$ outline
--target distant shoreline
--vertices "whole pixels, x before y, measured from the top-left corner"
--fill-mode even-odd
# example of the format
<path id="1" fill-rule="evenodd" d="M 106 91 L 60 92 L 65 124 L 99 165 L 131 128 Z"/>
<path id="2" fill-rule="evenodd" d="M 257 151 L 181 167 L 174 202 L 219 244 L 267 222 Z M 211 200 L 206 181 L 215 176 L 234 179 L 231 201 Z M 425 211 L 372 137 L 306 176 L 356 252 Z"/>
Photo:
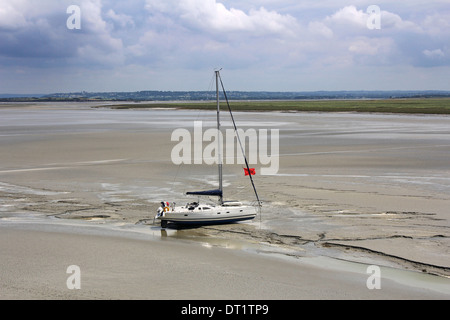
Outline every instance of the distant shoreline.
<path id="1" fill-rule="evenodd" d="M 110 92 L 86 92 L 88 91 L 44 94 L 35 93 L 33 94 L 10 94 L 6 93 L 0 94 L 0 101 L 5 102 L 31 102 L 72 101 L 76 102 L 85 101 L 107 101 L 140 102 L 151 101 L 155 102 L 168 101 L 215 101 L 217 95 L 212 91 L 174 91 L 144 90 L 146 91 L 125 92 L 114 91 Z M 229 100 L 243 100 L 247 101 L 258 100 L 312 100 L 335 99 L 341 100 L 364 99 L 387 99 L 410 98 L 450 98 L 450 91 L 446 90 L 363 90 L 317 91 L 240 91 L 228 90 L 227 95 Z"/>
<path id="2" fill-rule="evenodd" d="M 234 111 L 259 112 L 268 112 L 272 111 L 285 112 L 348 112 L 371 113 L 416 114 L 424 114 L 445 115 L 450 114 L 450 97 L 443 98 L 409 98 L 369 99 L 365 98 L 351 99 L 304 99 L 296 100 L 292 99 L 284 100 L 271 99 L 261 100 L 230 100 L 231 107 Z M 49 103 L 89 103 L 94 108 L 129 109 L 172 109 L 195 110 L 213 110 L 217 107 L 214 101 L 201 100 L 193 101 L 186 100 L 182 101 L 141 101 L 127 100 L 123 101 L 115 100 L 86 99 L 76 98 L 37 98 L 15 99 L 10 98 L 6 99 L 0 99 L 0 107 L 11 107 L 22 104 Z"/>

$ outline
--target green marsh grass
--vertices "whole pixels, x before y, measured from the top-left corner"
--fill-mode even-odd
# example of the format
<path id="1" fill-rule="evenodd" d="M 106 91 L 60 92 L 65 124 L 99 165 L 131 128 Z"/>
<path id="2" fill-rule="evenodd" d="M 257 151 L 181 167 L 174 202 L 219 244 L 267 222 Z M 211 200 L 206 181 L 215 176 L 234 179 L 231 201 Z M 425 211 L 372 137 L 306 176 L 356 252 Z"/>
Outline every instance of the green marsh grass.
<path id="1" fill-rule="evenodd" d="M 420 99 L 409 98 L 405 99 L 360 100 L 302 100 L 282 101 L 278 100 L 264 101 L 229 101 L 233 111 L 258 111 L 311 112 L 355 112 L 378 113 L 394 113 L 417 114 L 450 114 L 450 98 L 426 98 Z M 198 109 L 213 110 L 217 107 L 215 102 L 171 102 L 169 103 L 145 103 L 139 104 L 135 103 L 111 105 L 106 107 L 116 109 L 164 108 L 193 109 Z M 224 101 L 221 106 L 225 107 Z"/>

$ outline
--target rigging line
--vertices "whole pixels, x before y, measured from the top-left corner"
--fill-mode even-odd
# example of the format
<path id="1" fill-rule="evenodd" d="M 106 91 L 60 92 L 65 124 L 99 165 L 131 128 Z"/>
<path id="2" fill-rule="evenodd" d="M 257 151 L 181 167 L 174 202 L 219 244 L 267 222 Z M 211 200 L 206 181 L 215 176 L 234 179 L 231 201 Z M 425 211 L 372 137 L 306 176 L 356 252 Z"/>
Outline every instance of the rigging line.
<path id="1" fill-rule="evenodd" d="M 228 192 L 227 193 L 229 199 L 236 199 L 241 198 L 242 195 L 247 194 L 248 194 L 249 189 L 248 188 L 244 188 L 244 189 Z M 253 206 L 255 201 L 250 202 L 251 206 L 252 204 Z"/>
<path id="2" fill-rule="evenodd" d="M 221 77 L 219 72 L 219 78 L 223 92 L 226 102 L 231 118 L 237 138 L 245 161 L 245 164 L 249 173 L 250 173 L 250 170 L 246 155 L 242 145 L 241 141 L 236 125 L 227 96 Z M 254 184 L 253 179 L 251 174 L 249 174 L 249 176 L 254 192 L 256 196 L 260 212 L 261 213 L 261 203 Z M 261 218 L 261 214 L 260 215 Z"/>
<path id="3" fill-rule="evenodd" d="M 215 77 L 213 76 L 210 81 L 208 86 L 206 90 L 206 101 L 208 101 L 210 100 L 209 93 L 213 91 L 213 89 Z M 205 118 L 205 110 L 202 109 L 204 108 L 199 108 L 198 112 L 197 113 L 197 117 L 195 121 L 200 121 L 198 120 L 203 119 Z M 204 120 L 201 120 L 202 121 Z"/>
<path id="4" fill-rule="evenodd" d="M 215 96 L 215 91 L 214 87 L 215 81 L 215 74 L 212 74 L 207 91 L 208 93 L 206 99 L 209 100 L 214 100 Z M 209 92 L 211 92 L 211 96 L 209 96 Z"/>
<path id="5" fill-rule="evenodd" d="M 174 189 L 175 184 L 178 177 L 179 172 L 181 168 L 182 164 L 179 164 L 177 167 L 176 173 L 174 178 L 172 182 L 172 188 Z"/>

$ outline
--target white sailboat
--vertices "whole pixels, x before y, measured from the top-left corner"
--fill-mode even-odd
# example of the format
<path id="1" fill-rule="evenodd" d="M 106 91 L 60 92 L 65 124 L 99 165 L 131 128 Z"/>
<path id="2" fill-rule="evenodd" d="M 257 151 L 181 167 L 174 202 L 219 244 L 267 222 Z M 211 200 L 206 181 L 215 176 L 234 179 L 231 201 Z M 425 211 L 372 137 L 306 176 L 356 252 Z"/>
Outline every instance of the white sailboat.
<path id="1" fill-rule="evenodd" d="M 244 205 L 240 202 L 236 201 L 223 201 L 222 170 L 222 161 L 220 153 L 221 148 L 220 141 L 222 139 L 217 139 L 218 147 L 218 175 L 219 185 L 218 189 L 203 191 L 187 192 L 186 195 L 209 196 L 218 197 L 218 203 L 213 205 L 199 202 L 190 202 L 184 206 L 177 206 L 173 203 L 162 202 L 155 217 L 155 221 L 159 220 L 161 223 L 161 227 L 165 228 L 170 223 L 181 225 L 194 225 L 217 224 L 232 223 L 241 221 L 254 219 L 261 207 L 261 204 L 253 182 L 252 176 L 245 153 L 242 147 L 236 126 L 220 76 L 220 71 L 215 71 L 216 83 L 217 115 L 217 130 L 220 131 L 220 112 L 219 81 L 222 87 L 234 127 L 244 158 L 248 174 L 256 196 L 257 206 L 249 205 Z"/>

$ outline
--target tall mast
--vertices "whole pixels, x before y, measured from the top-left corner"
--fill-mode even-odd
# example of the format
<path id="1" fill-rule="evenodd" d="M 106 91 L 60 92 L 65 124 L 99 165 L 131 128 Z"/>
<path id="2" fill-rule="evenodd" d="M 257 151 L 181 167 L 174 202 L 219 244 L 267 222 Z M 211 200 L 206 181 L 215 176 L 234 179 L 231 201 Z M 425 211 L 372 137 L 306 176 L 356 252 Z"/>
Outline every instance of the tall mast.
<path id="1" fill-rule="evenodd" d="M 217 149 L 218 161 L 219 181 L 219 185 L 220 195 L 219 202 L 222 206 L 223 202 L 223 192 L 222 171 L 222 159 L 221 148 L 222 148 L 220 136 L 220 107 L 219 86 L 219 74 L 220 70 L 216 70 L 218 71 L 215 71 L 216 79 L 216 89 L 217 111 Z"/>
<path id="2" fill-rule="evenodd" d="M 221 85 L 226 103 L 227 104 L 230 115 L 239 144 L 241 148 L 242 154 L 244 158 L 246 167 L 249 173 L 250 173 L 250 170 L 246 155 L 245 156 L 245 151 L 242 144 L 236 125 L 233 114 L 232 114 L 227 95 L 218 71 L 216 71 L 216 79 L 218 76 L 218 80 L 220 80 Z M 249 178 L 251 182 L 255 195 L 257 199 L 259 209 L 261 210 L 261 202 L 257 193 L 256 188 L 253 181 L 252 175 L 253 174 L 249 174 Z"/>

